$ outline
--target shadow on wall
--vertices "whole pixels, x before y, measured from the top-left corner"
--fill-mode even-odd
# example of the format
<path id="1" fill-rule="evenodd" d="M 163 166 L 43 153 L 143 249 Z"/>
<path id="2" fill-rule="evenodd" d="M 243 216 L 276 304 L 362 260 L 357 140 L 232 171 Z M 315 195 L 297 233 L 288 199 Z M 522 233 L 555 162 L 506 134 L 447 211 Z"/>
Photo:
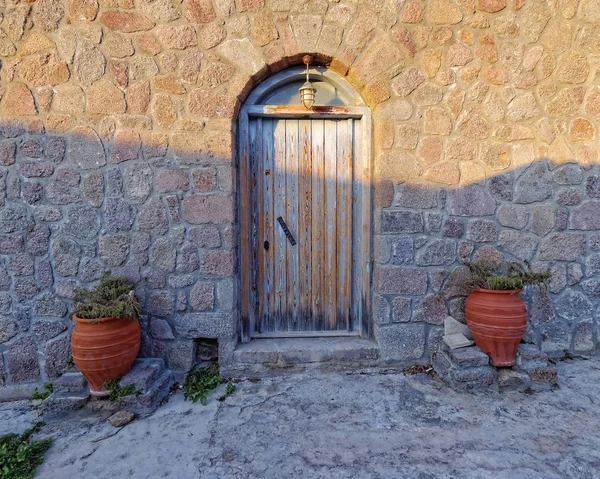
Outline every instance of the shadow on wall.
<path id="1" fill-rule="evenodd" d="M 199 337 L 217 339 L 220 362 L 230 361 L 237 341 L 238 323 L 236 172 L 231 156 L 232 135 L 203 129 L 173 133 L 169 145 L 166 136 L 133 125 L 116 133 L 113 140 L 101 140 L 91 128 L 79 126 L 71 136 L 30 133 L 16 123 L 4 122 L 0 129 L 0 384 L 32 383 L 59 376 L 70 364 L 68 308 L 74 287 L 92 284 L 106 268 L 140 282 L 137 292 L 144 305 L 142 355 L 165 358 L 170 369 L 187 372 L 196 360 Z M 538 267 L 550 267 L 554 274 L 549 293 L 527 297 L 531 324 L 526 338 L 548 351 L 593 351 L 598 341 L 597 323 L 600 292 L 600 167 L 541 161 L 464 186 L 450 188 L 433 183 L 403 182 L 381 171 L 374 201 L 374 235 L 373 322 L 383 361 L 423 361 L 427 350 L 439 336 L 444 316 L 449 312 L 460 319 L 463 299 L 458 291 L 445 291 L 442 302 L 437 294 L 444 274 L 467 260 L 486 256 L 531 260 Z"/>

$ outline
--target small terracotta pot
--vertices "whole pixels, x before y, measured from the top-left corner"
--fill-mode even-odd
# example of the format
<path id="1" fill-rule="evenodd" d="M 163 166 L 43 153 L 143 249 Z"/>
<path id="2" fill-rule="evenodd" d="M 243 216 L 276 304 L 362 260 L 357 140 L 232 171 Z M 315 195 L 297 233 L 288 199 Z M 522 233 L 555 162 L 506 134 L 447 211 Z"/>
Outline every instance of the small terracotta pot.
<path id="1" fill-rule="evenodd" d="M 509 367 L 514 365 L 517 350 L 521 340 L 526 331 L 527 325 L 527 313 L 525 304 L 520 295 L 521 290 L 502 291 L 478 289 L 470 293 L 465 304 L 465 310 L 466 322 L 476 344 L 481 350 L 490 356 L 493 365 L 499 367 Z"/>
<path id="2" fill-rule="evenodd" d="M 76 323 L 71 338 L 71 346 L 74 363 L 89 383 L 91 396 L 106 396 L 111 392 L 99 386 L 107 381 L 120 377 L 129 371 L 139 351 L 141 340 L 141 331 L 139 322 L 135 320 L 109 317 L 96 320 L 83 319 L 73 314 Z"/>

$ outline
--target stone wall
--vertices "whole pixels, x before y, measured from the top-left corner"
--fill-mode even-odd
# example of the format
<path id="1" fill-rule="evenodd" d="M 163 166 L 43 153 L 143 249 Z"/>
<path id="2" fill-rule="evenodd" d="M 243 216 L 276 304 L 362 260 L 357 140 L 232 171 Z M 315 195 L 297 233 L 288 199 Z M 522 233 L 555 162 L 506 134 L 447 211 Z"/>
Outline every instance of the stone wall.
<path id="1" fill-rule="evenodd" d="M 272 73 L 299 62 L 305 52 L 346 77 L 374 111 L 374 308 L 375 332 L 384 360 L 424 360 L 425 338 L 446 307 L 458 315 L 460 301 L 453 297 L 441 306 L 433 295 L 439 282 L 437 270 L 450 270 L 468 255 L 499 254 L 550 263 L 556 273 L 550 295 L 529 300 L 537 343 L 546 349 L 594 349 L 597 286 L 598 187 L 596 131 L 600 115 L 600 4 L 595 0 L 339 0 L 39 0 L 32 2 L 0 0 L 0 341 L 0 383 L 27 383 L 58 376 L 68 363 L 69 301 L 74 286 L 91 284 L 105 268 L 144 281 L 138 292 L 145 305 L 143 354 L 164 357 L 173 369 L 184 372 L 194 360 L 197 338 L 219 338 L 220 360 L 227 363 L 236 344 L 238 299 L 235 141 L 237 110 L 254 85 Z"/>
<path id="2" fill-rule="evenodd" d="M 406 183 L 397 186 L 392 208 L 382 209 L 377 226 L 375 261 L 378 266 L 374 282 L 374 313 L 378 326 L 380 351 L 383 357 L 408 360 L 420 358 L 426 351 L 426 343 L 433 349 L 439 339 L 444 318 L 449 314 L 464 322 L 464 290 L 460 283 L 466 268 L 459 263 L 481 259 L 499 264 L 502 260 L 531 262 L 533 270 L 549 270 L 553 273 L 548 289 L 528 291 L 524 296 L 529 311 L 529 325 L 525 340 L 552 354 L 562 355 L 566 351 L 591 354 L 598 346 L 597 320 L 600 309 L 600 169 L 597 165 L 586 169 L 576 164 L 557 165 L 545 159 L 528 166 L 493 176 L 487 180 L 454 189 L 433 189 Z"/>

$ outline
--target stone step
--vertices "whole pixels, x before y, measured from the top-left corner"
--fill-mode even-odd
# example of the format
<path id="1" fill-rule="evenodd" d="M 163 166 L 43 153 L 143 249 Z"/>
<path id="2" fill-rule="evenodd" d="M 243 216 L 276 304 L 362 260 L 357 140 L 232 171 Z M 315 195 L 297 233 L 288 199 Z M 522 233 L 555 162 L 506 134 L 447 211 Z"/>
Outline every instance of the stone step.
<path id="1" fill-rule="evenodd" d="M 433 359 L 433 365 L 436 373 L 454 390 L 470 392 L 487 389 L 506 391 L 511 390 L 519 391 L 548 389 L 558 384 L 557 370 L 549 363 L 548 356 L 533 346 L 521 344 L 518 351 L 516 365 L 511 368 L 497 368 L 489 365 L 489 357 L 475 346 L 453 350 L 444 345 L 439 348 Z"/>
<path id="2" fill-rule="evenodd" d="M 351 368 L 376 366 L 380 354 L 376 342 L 356 337 L 325 337 L 323 338 L 283 338 L 255 339 L 243 344 L 239 344 L 234 353 L 233 363 L 221 369 L 221 374 L 237 376 L 252 374 L 264 374 L 275 373 L 283 371 L 300 372 L 312 369 L 327 370 L 336 370 Z"/>
<path id="3" fill-rule="evenodd" d="M 89 387 L 86 380 L 83 375 L 79 372 L 68 372 L 65 373 L 53 382 L 53 387 L 55 392 L 80 392 L 87 391 L 89 394 Z"/>
<path id="4" fill-rule="evenodd" d="M 86 405 L 90 397 L 88 388 L 77 391 L 55 391 L 46 399 L 41 404 L 41 410 L 44 414 L 53 415 L 75 410 L 80 409 Z"/>
<path id="5" fill-rule="evenodd" d="M 120 386 L 123 387 L 130 385 L 134 385 L 136 391 L 139 391 L 143 393 L 147 392 L 154 383 L 156 379 L 165 368 L 164 360 L 160 359 L 154 358 L 141 358 L 136 360 L 130 370 L 120 381 Z"/>
<path id="6" fill-rule="evenodd" d="M 123 397 L 120 404 L 121 409 L 129 410 L 136 413 L 139 416 L 146 416 L 155 411 L 165 397 L 170 393 L 171 387 L 174 383 L 174 377 L 173 372 L 167 369 L 163 369 L 157 376 L 153 384 L 142 394 L 131 395 Z"/>

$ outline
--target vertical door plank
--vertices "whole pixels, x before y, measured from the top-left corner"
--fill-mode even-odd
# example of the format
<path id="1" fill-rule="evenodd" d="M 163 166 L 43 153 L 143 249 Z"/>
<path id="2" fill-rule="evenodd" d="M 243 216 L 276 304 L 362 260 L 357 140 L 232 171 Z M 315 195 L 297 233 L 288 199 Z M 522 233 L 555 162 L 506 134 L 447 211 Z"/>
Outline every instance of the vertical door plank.
<path id="1" fill-rule="evenodd" d="M 360 246 L 361 241 L 353 241 L 352 246 L 352 309 L 351 326 L 354 331 L 360 328 L 361 301 L 362 275 L 361 256 L 362 252 Z M 355 167 L 353 184 L 352 189 L 352 198 L 354 207 L 353 212 L 353 232 L 356 236 L 361 231 L 362 209 L 361 200 L 362 202 L 362 159 L 360 155 L 362 141 L 359 135 L 353 135 L 354 145 L 354 163 Z M 355 120 L 355 132 L 359 130 L 358 124 L 362 120 Z"/>
<path id="2" fill-rule="evenodd" d="M 312 211 L 311 224 L 312 244 L 311 261 L 312 265 L 311 280 L 311 288 L 312 292 L 311 305 L 314 330 L 319 331 L 325 329 L 324 286 L 323 280 L 325 255 L 325 232 L 324 228 L 325 200 L 324 194 L 325 188 L 324 130 L 324 120 L 313 120 L 311 133 L 312 153 Z"/>
<path id="3" fill-rule="evenodd" d="M 299 172 L 300 176 L 298 238 L 298 245 L 300 281 L 300 292 L 299 325 L 302 330 L 314 330 L 313 316 L 311 312 L 312 250 L 312 243 L 311 232 L 313 203 L 312 198 L 312 169 L 311 120 L 299 120 Z"/>
<path id="4" fill-rule="evenodd" d="M 287 210 L 283 217 L 286 222 L 291 233 L 297 242 L 298 237 L 299 191 L 299 153 L 298 149 L 299 129 L 299 121 L 295 119 L 288 119 L 286 122 L 286 190 Z M 292 245 L 286 238 L 287 244 L 287 259 L 288 299 L 287 303 L 288 307 L 288 318 L 289 330 L 294 331 L 298 330 L 299 326 L 298 321 L 298 313 L 300 298 L 299 257 L 298 253 L 299 247 L 298 243 Z"/>
<path id="5" fill-rule="evenodd" d="M 274 290 L 274 309 L 272 313 L 275 317 L 275 331 L 287 331 L 287 325 L 287 243 L 287 239 L 279 224 L 275 224 L 274 241 L 272 247 L 275 273 Z M 274 214 L 274 218 L 286 216 L 286 119 L 274 120 Z"/>
<path id="6" fill-rule="evenodd" d="M 338 291 L 337 278 L 338 251 L 337 244 L 338 240 L 337 229 L 337 141 L 337 129 L 338 121 L 328 120 L 325 124 L 325 206 L 326 261 L 324 275 L 326 303 L 327 330 L 335 330 L 337 321 L 337 295 Z"/>
<path id="7" fill-rule="evenodd" d="M 361 239 L 360 255 L 361 261 L 361 284 L 360 291 L 361 299 L 360 324 L 358 329 L 364 337 L 369 337 L 371 333 L 371 323 L 369 315 L 371 300 L 371 235 L 371 173 L 369 160 L 371 153 L 371 136 L 372 134 L 370 117 L 364 118 L 361 121 L 361 140 L 360 147 L 356 149 L 357 155 L 359 155 L 360 161 L 356 162 L 356 170 L 361 170 L 361 212 L 360 229 L 356 229 L 356 233 Z"/>
<path id="8" fill-rule="evenodd" d="M 248 206 L 249 192 L 249 176 L 248 171 L 249 167 L 248 122 L 248 115 L 242 110 L 240 122 L 239 140 L 240 156 L 240 227 L 241 233 L 240 256 L 241 265 L 240 272 L 241 302 L 242 332 L 242 341 L 248 341 L 254 326 L 250 324 L 249 312 L 250 300 L 250 270 L 248 266 L 250 253 L 250 236 L 249 231 L 250 227 L 249 223 L 250 213 Z"/>
<path id="9" fill-rule="evenodd" d="M 344 330 L 350 330 L 351 274 L 352 216 L 352 201 L 351 194 L 352 172 L 352 118 L 338 122 L 337 139 L 337 158 L 338 164 L 337 168 L 338 194 L 338 229 L 337 233 L 338 243 L 338 267 L 337 286 L 338 294 L 337 317 L 337 329 Z"/>
<path id="10" fill-rule="evenodd" d="M 274 221 L 273 189 L 274 167 L 273 158 L 274 154 L 273 129 L 274 120 L 265 118 L 262 124 L 262 170 L 260 174 L 262 181 L 262 195 L 260 207 L 262 211 L 262 236 L 259 235 L 259 242 L 258 246 L 262 255 L 262 284 L 263 290 L 260 297 L 261 305 L 261 321 L 262 331 L 269 332 L 274 330 L 273 312 L 275 307 L 274 294 L 274 267 L 273 262 L 274 230 L 275 226 Z M 265 248 L 265 242 L 268 242 L 268 249 Z"/>
<path id="11" fill-rule="evenodd" d="M 257 176 L 260 160 L 261 162 L 262 136 L 262 118 L 256 118 L 249 122 L 249 178 L 250 182 L 249 187 L 250 199 L 249 197 L 250 217 L 250 270 L 251 274 L 250 281 L 250 303 L 249 314 L 251 323 L 258 327 L 259 283 L 260 279 L 258 251 L 258 238 L 259 230 L 258 203 L 259 199 L 257 195 Z"/>

